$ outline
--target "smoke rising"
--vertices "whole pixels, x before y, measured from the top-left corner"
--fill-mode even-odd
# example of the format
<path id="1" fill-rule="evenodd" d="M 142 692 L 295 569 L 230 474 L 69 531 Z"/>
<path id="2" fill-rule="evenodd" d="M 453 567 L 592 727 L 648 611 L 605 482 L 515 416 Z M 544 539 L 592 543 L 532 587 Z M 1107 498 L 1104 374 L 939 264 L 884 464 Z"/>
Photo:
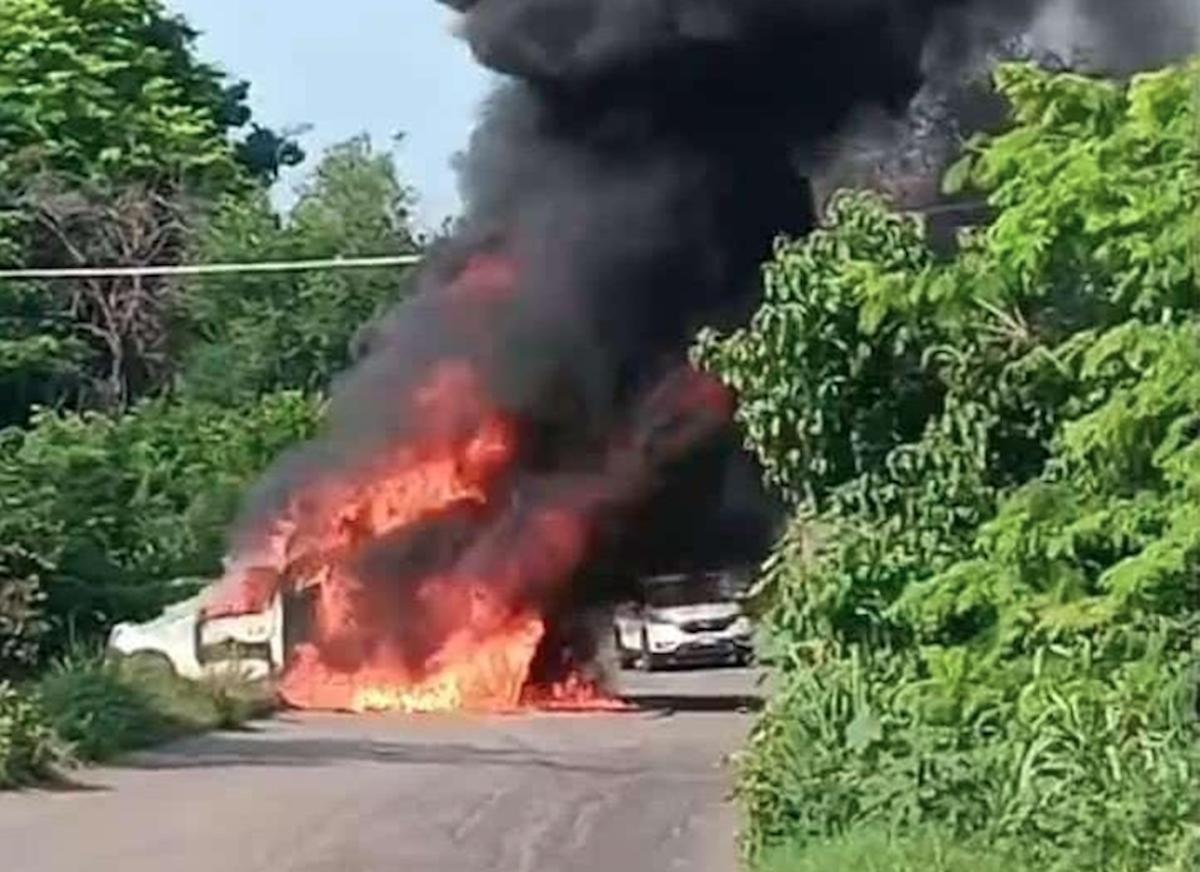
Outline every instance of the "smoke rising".
<path id="1" fill-rule="evenodd" d="M 551 622 L 536 663 L 563 663 L 546 644 L 588 655 L 590 641 L 569 630 L 588 604 L 624 595 L 637 572 L 754 560 L 770 539 L 771 508 L 732 432 L 728 403 L 703 380 L 682 373 L 688 343 L 701 324 L 730 325 L 747 316 L 757 297 L 759 267 L 778 233 L 805 233 L 814 223 L 812 191 L 804 175 L 804 158 L 866 105 L 901 114 L 928 80 L 959 70 L 1000 39 L 1030 27 L 1043 5 L 1026 0 L 442 0 L 463 14 L 460 31 L 480 61 L 506 77 L 485 107 L 461 168 L 465 213 L 451 238 L 430 254 L 406 300 L 362 336 L 359 364 L 335 386 L 324 435 L 281 463 L 264 483 L 239 527 L 240 565 L 271 564 L 280 587 L 285 566 L 304 564 L 304 549 L 289 542 L 310 533 L 321 565 L 354 576 L 345 598 L 323 614 L 343 617 L 355 632 L 329 625 L 318 653 L 326 669 L 350 671 L 396 647 L 408 675 L 448 645 L 470 597 L 456 579 L 491 585 L 491 597 L 516 615 L 534 608 Z M 381 461 L 405 445 L 404 461 L 430 479 L 443 446 L 455 446 L 440 483 L 403 525 L 372 508 L 335 509 L 346 480 L 363 488 L 411 475 Z M 1117 33 L 1120 3 L 1085 2 L 1095 33 Z"/>
<path id="2" fill-rule="evenodd" d="M 961 38 L 963 12 L 934 40 L 926 56 L 926 80 L 904 116 L 890 116 L 867 107 L 859 109 L 838 136 L 819 144 L 809 163 L 821 202 L 840 186 L 880 187 L 906 208 L 939 207 L 929 221 L 933 243 L 953 249 L 956 228 L 964 220 L 980 220 L 986 215 L 976 202 L 960 198 L 953 210 L 939 189 L 942 171 L 957 155 L 962 142 L 976 132 L 997 130 L 1004 122 L 1007 106 L 990 85 L 990 67 L 998 60 L 1034 60 L 1046 67 L 1119 77 L 1173 63 L 1200 49 L 1200 6 L 1192 0 L 1048 0 L 1023 6 L 1020 16 L 1028 20 L 1028 27 L 1013 29 L 1010 6 L 998 20 L 979 4 L 967 5 L 970 38 Z"/>
<path id="3" fill-rule="evenodd" d="M 1030 37 L 1033 43 L 1061 56 L 1084 70 L 1117 75 L 1123 75 L 1177 61 L 1200 48 L 1200 5 L 1193 0 L 1143 0 L 1137 3 L 1126 0 L 1054 0 L 1046 5 L 1032 26 Z"/>

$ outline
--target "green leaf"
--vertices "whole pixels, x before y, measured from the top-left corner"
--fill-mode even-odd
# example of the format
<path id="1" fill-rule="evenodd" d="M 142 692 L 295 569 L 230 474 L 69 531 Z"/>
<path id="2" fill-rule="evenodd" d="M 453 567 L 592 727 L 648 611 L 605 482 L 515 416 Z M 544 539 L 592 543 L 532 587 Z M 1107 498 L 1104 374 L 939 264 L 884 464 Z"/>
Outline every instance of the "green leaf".
<path id="1" fill-rule="evenodd" d="M 860 708 L 852 722 L 847 726 L 845 736 L 847 744 L 850 748 L 860 753 L 866 750 L 872 745 L 882 740 L 883 736 L 882 723 L 870 708 L 865 706 Z"/>
<path id="2" fill-rule="evenodd" d="M 944 174 L 941 186 L 942 193 L 946 195 L 956 195 L 964 191 L 971 177 L 975 165 L 976 157 L 971 154 L 966 154 L 951 165 Z"/>

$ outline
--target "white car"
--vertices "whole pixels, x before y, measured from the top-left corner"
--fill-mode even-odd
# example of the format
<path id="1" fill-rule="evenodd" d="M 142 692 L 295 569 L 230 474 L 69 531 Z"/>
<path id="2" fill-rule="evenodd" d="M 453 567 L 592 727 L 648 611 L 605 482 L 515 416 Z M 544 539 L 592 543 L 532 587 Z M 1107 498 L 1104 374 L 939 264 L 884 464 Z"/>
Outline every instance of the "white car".
<path id="1" fill-rule="evenodd" d="M 271 677 L 282 667 L 284 655 L 283 608 L 281 599 L 277 596 L 265 613 L 209 619 L 202 616 L 206 596 L 202 594 L 167 608 L 159 617 L 144 623 L 122 623 L 115 626 L 109 636 L 108 647 L 111 652 L 130 658 L 160 663 L 184 678 L 198 680 L 219 674 L 234 672 L 250 680 L 259 680 Z"/>
<path id="2" fill-rule="evenodd" d="M 704 664 L 746 665 L 752 659 L 754 626 L 740 605 L 731 575 L 727 573 L 657 575 L 641 581 L 642 603 L 623 605 L 616 611 L 614 637 L 623 665 L 639 664 L 646 671 L 669 665 Z"/>

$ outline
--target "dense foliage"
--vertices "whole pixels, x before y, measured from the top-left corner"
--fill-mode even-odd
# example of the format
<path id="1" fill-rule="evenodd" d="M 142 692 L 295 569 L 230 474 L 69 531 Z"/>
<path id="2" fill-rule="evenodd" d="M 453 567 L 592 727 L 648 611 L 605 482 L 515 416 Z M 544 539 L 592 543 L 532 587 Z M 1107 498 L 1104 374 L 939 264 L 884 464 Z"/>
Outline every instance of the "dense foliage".
<path id="1" fill-rule="evenodd" d="M 297 145 L 254 125 L 241 144 L 233 138 L 250 123 L 247 83 L 232 81 L 196 57 L 193 32 L 157 0 L 0 0 L 0 267 L 46 267 L 168 264 L 181 261 L 214 196 L 248 191 L 303 156 Z M 0 282 L 0 424 L 23 422 L 33 404 L 69 404 L 118 410 L 161 388 L 171 371 L 172 329 L 177 289 L 172 281 L 112 279 L 66 283 Z"/>
<path id="2" fill-rule="evenodd" d="M 171 579 L 219 572 L 225 531 L 247 484 L 285 447 L 311 435 L 319 419 L 322 403 L 314 396 L 283 392 L 243 406 L 222 407 L 198 402 L 151 401 L 122 416 L 39 413 L 29 429 L 0 433 L 0 543 L 0 576 L 5 594 L 0 620 L 0 673 L 35 664 L 41 655 L 99 631 L 114 620 L 150 615 L 166 602 L 190 591 L 174 589 Z"/>
<path id="3" fill-rule="evenodd" d="M 9 683 L 0 680 L 0 789 L 10 788 L 50 776 L 55 765 L 65 758 L 61 742 L 55 735 L 37 702 L 20 693 Z"/>
<path id="4" fill-rule="evenodd" d="M 195 57 L 195 34 L 182 19 L 168 13 L 161 0 L 0 0 L 0 179 L 4 182 L 48 168 L 77 177 L 110 181 L 151 178 L 169 172 L 224 189 L 243 168 L 256 175 L 271 175 L 280 161 L 294 162 L 300 157 L 294 147 L 281 147 L 272 161 L 238 167 L 240 156 L 267 154 L 260 149 L 239 148 L 227 135 L 250 124 L 247 83 L 229 81 L 221 71 Z"/>
<path id="5" fill-rule="evenodd" d="M 267 688 L 233 673 L 197 682 L 185 680 L 155 663 L 132 660 L 110 661 L 93 649 L 77 648 L 59 659 L 33 684 L 21 688 L 0 680 L 0 790 L 63 777 L 69 769 L 81 763 L 102 762 L 122 753 L 198 731 L 234 728 L 269 711 L 274 704 Z"/>
<path id="6" fill-rule="evenodd" d="M 766 569 L 761 590 L 768 627 L 779 657 L 779 690 L 757 726 L 744 762 L 740 791 L 750 816 L 744 846 L 753 860 L 786 843 L 800 853 L 854 833 L 909 832 L 928 827 L 982 845 L 1013 864 L 1042 869 L 1186 869 L 1200 860 L 1200 768 L 1195 695 L 1200 627 L 1200 303 L 1195 242 L 1200 191 L 1191 67 L 1140 76 L 1127 86 L 1012 64 L 998 73 L 998 85 L 1014 106 L 1011 130 L 973 143 L 946 183 L 985 190 L 995 214 L 989 226 L 965 234 L 955 258 L 941 261 L 929 252 L 920 218 L 896 214 L 871 195 L 848 195 L 835 202 L 827 228 L 803 241 L 782 243 L 767 271 L 767 296 L 750 326 L 729 336 L 702 335 L 697 356 L 739 390 L 747 439 L 797 516 Z"/>
<path id="7" fill-rule="evenodd" d="M 399 297 L 402 281 L 393 268 L 348 271 L 209 277 L 188 290 L 184 317 L 190 338 L 180 375 L 182 391 L 188 396 L 231 403 L 280 389 L 322 390 L 349 362 L 355 333 Z M 362 136 L 332 148 L 322 160 L 285 221 L 281 222 L 264 197 L 226 199 L 219 207 L 202 240 L 196 257 L 202 260 L 255 261 L 377 256 L 417 252 L 419 241 L 411 225 L 414 193 L 400 181 L 391 155 L 375 151 L 369 140 Z"/>
<path id="8" fill-rule="evenodd" d="M 1018 866 L 1010 859 L 990 853 L 980 842 L 964 844 L 952 834 L 931 828 L 918 830 L 898 837 L 881 827 L 827 840 L 818 844 L 803 846 L 790 844 L 769 854 L 760 865 L 764 872 L 831 872 L 845 870 L 856 872 L 1010 872 L 1036 872 L 1037 867 Z"/>
<path id="9" fill-rule="evenodd" d="M 158 665 L 135 660 L 109 661 L 95 654 L 76 651 L 57 662 L 37 683 L 35 697 L 44 720 L 73 762 L 100 762 L 124 752 L 203 730 L 233 728 L 269 710 L 273 704 L 266 687 L 249 682 L 234 673 L 197 683 L 183 679 Z"/>

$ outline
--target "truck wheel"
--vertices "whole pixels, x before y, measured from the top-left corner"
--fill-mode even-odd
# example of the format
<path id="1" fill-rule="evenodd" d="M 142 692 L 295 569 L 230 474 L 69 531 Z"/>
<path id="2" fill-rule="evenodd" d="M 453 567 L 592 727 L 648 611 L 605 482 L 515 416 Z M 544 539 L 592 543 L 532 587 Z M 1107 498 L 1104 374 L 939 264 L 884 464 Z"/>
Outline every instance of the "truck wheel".
<path id="1" fill-rule="evenodd" d="M 177 673 L 171 659 L 161 652 L 144 650 L 133 652 L 124 658 L 124 662 L 134 671 L 148 675 L 161 675 L 174 677 Z"/>

